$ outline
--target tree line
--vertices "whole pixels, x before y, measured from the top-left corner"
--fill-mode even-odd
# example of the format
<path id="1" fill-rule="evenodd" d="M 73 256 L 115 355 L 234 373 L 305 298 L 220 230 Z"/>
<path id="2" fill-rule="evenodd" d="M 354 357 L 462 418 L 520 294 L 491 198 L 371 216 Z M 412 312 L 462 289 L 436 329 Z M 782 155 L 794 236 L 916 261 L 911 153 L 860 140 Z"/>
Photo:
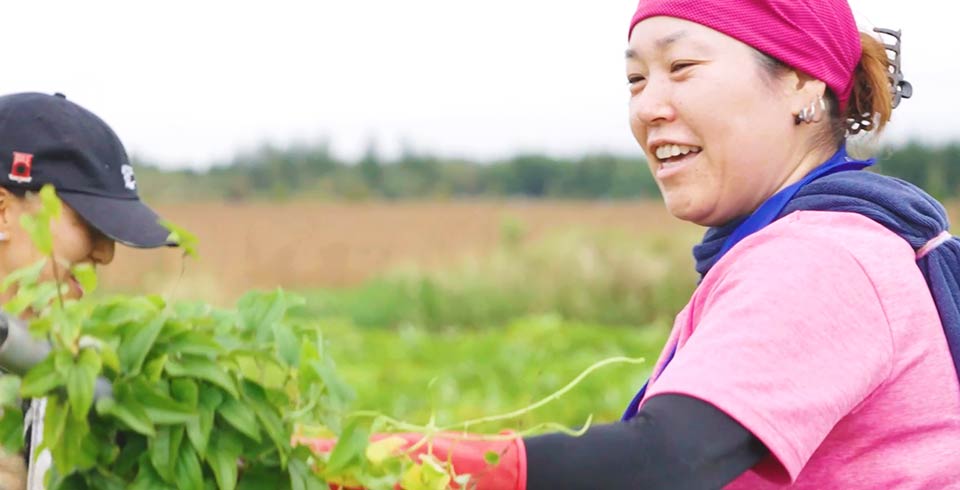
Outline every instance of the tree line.
<path id="1" fill-rule="evenodd" d="M 151 200 L 230 200 L 308 198 L 354 200 L 377 199 L 428 199 L 501 197 L 575 199 L 628 199 L 659 198 L 659 192 L 642 155 L 589 154 L 574 158 L 553 157 L 541 154 L 523 154 L 498 161 L 484 162 L 439 157 L 407 150 L 392 161 L 381 157 L 372 144 L 357 162 L 336 158 L 326 143 L 279 148 L 270 145 L 239 154 L 229 161 L 204 170 L 165 170 L 135 158 L 142 195 Z M 936 145 L 912 142 L 873 151 L 878 160 L 877 170 L 884 174 L 899 177 L 919 185 L 938 198 L 960 197 L 960 142 Z"/>

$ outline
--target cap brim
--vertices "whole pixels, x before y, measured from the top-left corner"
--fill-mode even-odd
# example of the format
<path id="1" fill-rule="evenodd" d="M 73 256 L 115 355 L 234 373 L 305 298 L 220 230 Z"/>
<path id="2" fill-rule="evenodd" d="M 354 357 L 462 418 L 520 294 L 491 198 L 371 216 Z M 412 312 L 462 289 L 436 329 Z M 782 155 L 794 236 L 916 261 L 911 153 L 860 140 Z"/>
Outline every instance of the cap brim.
<path id="1" fill-rule="evenodd" d="M 160 224 L 160 216 L 138 199 L 119 199 L 71 192 L 57 191 L 62 200 L 72 208 L 92 226 L 111 239 L 128 246 L 139 248 L 153 248 L 165 246 L 176 246 L 177 244 L 167 239 L 171 232 Z"/>

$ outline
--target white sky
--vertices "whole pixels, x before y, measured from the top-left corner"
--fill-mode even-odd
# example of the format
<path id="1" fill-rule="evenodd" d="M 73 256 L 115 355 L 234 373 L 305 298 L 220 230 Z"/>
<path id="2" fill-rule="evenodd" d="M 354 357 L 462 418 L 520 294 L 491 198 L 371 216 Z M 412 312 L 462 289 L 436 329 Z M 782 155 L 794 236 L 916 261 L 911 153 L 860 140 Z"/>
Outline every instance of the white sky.
<path id="1" fill-rule="evenodd" d="M 239 1 L 33 1 L 3 2 L 1 93 L 21 91 L 61 92 L 103 117 L 118 132 L 130 152 L 169 166 L 204 166 L 263 143 L 311 142 L 327 137 L 337 154 L 354 159 L 373 137 L 388 157 L 402 145 L 442 155 L 490 159 L 525 150 L 564 155 L 600 150 L 640 154 L 626 125 L 627 95 L 623 59 L 628 23 L 637 0 L 564 1 L 560 0 L 348 0 L 244 2 Z M 878 26 L 904 29 L 904 72 L 916 91 L 898 110 L 887 140 L 915 137 L 930 141 L 960 140 L 959 64 L 956 59 L 959 3 L 946 0 L 850 0 L 863 30 Z"/>

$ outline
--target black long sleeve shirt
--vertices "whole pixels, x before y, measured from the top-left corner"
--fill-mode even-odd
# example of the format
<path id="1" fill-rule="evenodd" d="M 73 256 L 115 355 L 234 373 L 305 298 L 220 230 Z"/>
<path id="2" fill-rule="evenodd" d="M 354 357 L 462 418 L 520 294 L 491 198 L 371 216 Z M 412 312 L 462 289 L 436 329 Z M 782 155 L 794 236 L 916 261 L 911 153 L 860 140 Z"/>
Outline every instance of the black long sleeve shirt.
<path id="1" fill-rule="evenodd" d="M 665 394 L 653 397 L 646 402 L 635 418 L 629 421 L 593 427 L 580 437 L 552 434 L 528 438 L 524 440 L 527 452 L 527 490 L 643 490 L 650 489 L 693 490 L 721 488 L 762 460 L 769 452 L 762 442 L 737 422 L 710 404 L 691 397 Z"/>

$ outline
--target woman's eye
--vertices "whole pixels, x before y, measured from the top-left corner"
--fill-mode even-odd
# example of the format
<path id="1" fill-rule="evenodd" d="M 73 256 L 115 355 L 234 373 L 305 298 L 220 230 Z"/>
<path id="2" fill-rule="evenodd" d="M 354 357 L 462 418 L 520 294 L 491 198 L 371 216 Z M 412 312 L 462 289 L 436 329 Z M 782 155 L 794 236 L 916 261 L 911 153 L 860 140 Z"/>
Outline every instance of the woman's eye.
<path id="1" fill-rule="evenodd" d="M 689 67 L 694 66 L 694 63 L 681 61 L 680 62 L 676 62 L 671 65 L 671 73 L 675 73 Z"/>
<path id="2" fill-rule="evenodd" d="M 646 79 L 642 76 L 638 75 L 632 75 L 627 77 L 628 79 L 628 83 L 631 85 L 638 83 Z"/>

